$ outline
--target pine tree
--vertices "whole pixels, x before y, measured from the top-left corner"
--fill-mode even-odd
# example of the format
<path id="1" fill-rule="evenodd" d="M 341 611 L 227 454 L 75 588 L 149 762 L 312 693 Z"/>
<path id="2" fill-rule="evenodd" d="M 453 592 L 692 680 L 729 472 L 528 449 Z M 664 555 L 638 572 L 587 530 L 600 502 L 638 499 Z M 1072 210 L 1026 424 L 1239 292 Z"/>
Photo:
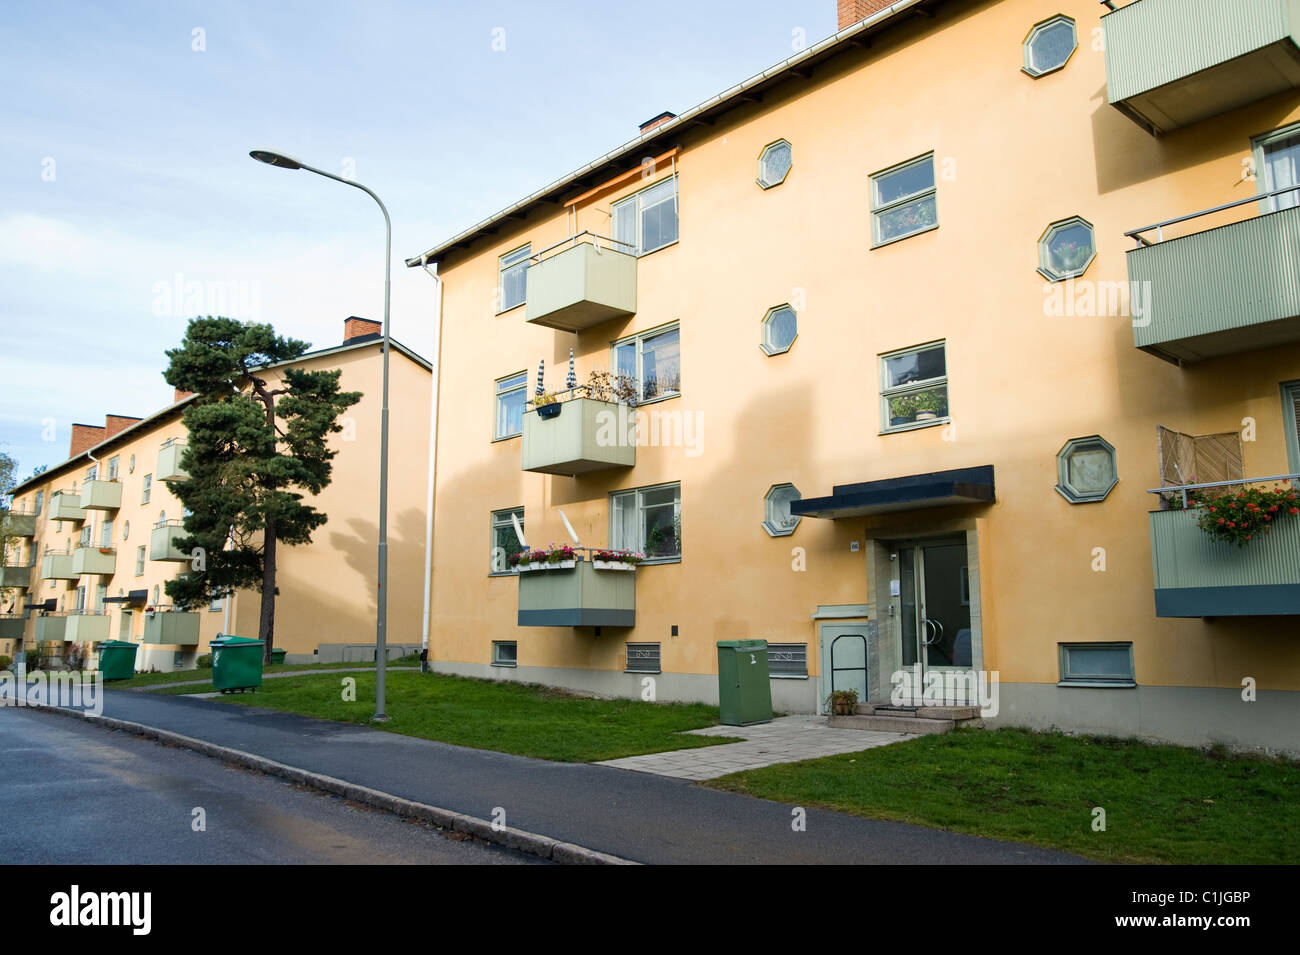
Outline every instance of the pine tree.
<path id="1" fill-rule="evenodd" d="M 259 633 L 267 662 L 273 647 L 278 545 L 306 545 L 328 516 L 303 501 L 304 494 L 317 494 L 330 483 L 334 452 L 327 447 L 328 435 L 341 431 L 338 415 L 361 399 L 361 392 L 339 392 L 340 371 L 306 371 L 290 367 L 279 369 L 281 380 L 271 382 L 268 367 L 301 357 L 310 347 L 306 342 L 277 336 L 270 324 L 248 324 L 221 316 L 191 319 L 180 347 L 167 352 L 170 364 L 163 378 L 174 387 L 198 394 L 182 415 L 189 436 L 180 464 L 190 477 L 170 487 L 186 508 L 184 535 L 175 544 L 186 553 L 198 553 L 190 572 L 166 584 L 166 592 L 179 609 L 195 608 L 237 589 L 256 588 L 261 594 Z"/>

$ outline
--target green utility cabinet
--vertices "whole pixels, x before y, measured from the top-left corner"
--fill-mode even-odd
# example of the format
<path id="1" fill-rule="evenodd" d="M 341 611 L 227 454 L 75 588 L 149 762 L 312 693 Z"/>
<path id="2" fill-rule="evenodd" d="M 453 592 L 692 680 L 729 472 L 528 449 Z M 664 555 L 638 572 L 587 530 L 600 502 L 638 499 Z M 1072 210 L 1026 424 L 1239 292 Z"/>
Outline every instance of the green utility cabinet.
<path id="1" fill-rule="evenodd" d="M 283 664 L 285 660 L 286 650 L 279 648 L 272 648 L 271 652 L 272 662 L 274 664 Z"/>
<path id="2" fill-rule="evenodd" d="M 720 720 L 723 725 L 746 725 L 768 722 L 772 720 L 772 706 L 766 640 L 737 640 L 717 642 L 719 684 Z"/>
<path id="3" fill-rule="evenodd" d="M 219 635 L 210 642 L 212 654 L 213 684 L 216 689 L 224 693 L 236 690 L 255 689 L 262 685 L 264 641 L 231 635 Z"/>
<path id="4" fill-rule="evenodd" d="M 129 679 L 133 678 L 137 648 L 135 644 L 119 640 L 106 640 L 98 644 L 98 667 L 105 681 Z"/>

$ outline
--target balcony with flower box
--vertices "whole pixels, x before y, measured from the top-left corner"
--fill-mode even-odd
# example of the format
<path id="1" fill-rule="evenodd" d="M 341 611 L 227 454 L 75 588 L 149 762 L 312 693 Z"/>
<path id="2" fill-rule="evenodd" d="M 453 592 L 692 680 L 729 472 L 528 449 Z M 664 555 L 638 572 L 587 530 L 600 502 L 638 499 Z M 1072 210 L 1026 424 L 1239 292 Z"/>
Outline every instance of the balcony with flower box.
<path id="1" fill-rule="evenodd" d="M 149 554 L 149 559 L 157 561 L 185 562 L 191 559 L 191 555 L 176 546 L 176 541 L 187 536 L 181 521 L 177 520 L 156 522 L 151 532 Z"/>
<path id="2" fill-rule="evenodd" d="M 71 550 L 47 550 L 41 560 L 40 578 L 48 580 L 75 580 L 81 575 L 73 567 L 73 555 Z"/>
<path id="3" fill-rule="evenodd" d="M 578 386 L 556 394 L 536 397 L 529 402 L 534 407 L 523 414 L 522 430 L 521 470 L 567 476 L 574 476 L 608 469 L 634 467 L 636 462 L 636 413 L 630 406 L 588 386 Z"/>
<path id="4" fill-rule="evenodd" d="M 614 251 L 626 244 L 585 230 L 537 253 L 527 271 L 525 318 L 528 323 L 568 332 L 578 332 L 609 320 L 634 315 L 637 307 L 637 257 L 627 251 Z"/>
<path id="5" fill-rule="evenodd" d="M 162 481 L 178 482 L 188 480 L 189 474 L 181 466 L 181 458 L 186 447 L 186 442 L 178 439 L 170 439 L 163 443 L 159 450 L 155 477 Z"/>
<path id="6" fill-rule="evenodd" d="M 1110 104 L 1156 136 L 1249 104 L 1281 92 L 1300 87 L 1300 9 L 1294 0 L 1133 0 L 1103 17 L 1108 100 Z"/>
<path id="7" fill-rule="evenodd" d="M 179 611 L 169 608 L 158 608 L 146 609 L 143 642 L 150 644 L 175 645 L 195 645 L 199 643 L 200 614 L 196 612 Z"/>
<path id="8" fill-rule="evenodd" d="M 67 615 L 64 639 L 71 642 L 80 643 L 94 643 L 109 639 L 109 619 L 106 613 L 77 612 Z"/>
<path id="9" fill-rule="evenodd" d="M 49 504 L 48 520 L 63 520 L 75 522 L 83 522 L 86 516 L 84 508 L 80 505 L 80 494 L 75 491 L 57 491 L 52 493 Z"/>
<path id="10" fill-rule="evenodd" d="M 512 568 L 519 576 L 518 612 L 517 623 L 521 626 L 588 626 L 631 627 L 635 626 L 635 576 L 639 556 L 621 552 L 566 547 L 543 551 L 533 551 L 511 557 Z"/>
<path id="11" fill-rule="evenodd" d="M 1168 220 L 1126 233 L 1138 246 L 1126 252 L 1130 288 L 1139 290 L 1147 302 L 1148 314 L 1141 316 L 1134 312 L 1133 329 L 1135 346 L 1167 361 L 1183 364 L 1246 351 L 1269 348 L 1300 341 L 1300 206 L 1295 205 L 1175 238 L 1164 238 L 1165 230 L 1185 222 L 1262 202 L 1267 209 L 1282 206 L 1300 192 L 1292 186 Z"/>
<path id="12" fill-rule="evenodd" d="M 89 544 L 80 544 L 73 550 L 71 570 L 77 577 L 83 574 L 102 575 L 110 575 L 115 574 L 116 548 L 112 546 Z"/>
<path id="13" fill-rule="evenodd" d="M 1156 612 L 1159 617 L 1203 617 L 1300 614 L 1300 492 L 1285 481 L 1300 480 L 1300 474 L 1277 477 L 1153 489 L 1171 506 L 1149 513 Z"/>

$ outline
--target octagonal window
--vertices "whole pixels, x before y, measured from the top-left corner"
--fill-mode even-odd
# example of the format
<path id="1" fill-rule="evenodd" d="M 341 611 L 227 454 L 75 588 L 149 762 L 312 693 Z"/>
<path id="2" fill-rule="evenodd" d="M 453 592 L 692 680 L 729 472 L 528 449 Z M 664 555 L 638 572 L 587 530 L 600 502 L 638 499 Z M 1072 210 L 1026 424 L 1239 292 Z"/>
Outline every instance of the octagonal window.
<path id="1" fill-rule="evenodd" d="M 791 515 L 791 503 L 801 499 L 802 495 L 793 484 L 785 483 L 772 486 L 765 496 L 765 519 L 762 523 L 763 528 L 771 537 L 790 536 L 802 518 Z"/>
<path id="2" fill-rule="evenodd" d="M 1116 455 L 1115 448 L 1098 435 L 1088 437 L 1070 439 L 1057 455 L 1058 469 L 1058 482 L 1055 489 L 1071 503 L 1103 501 L 1117 482 Z"/>
<path id="3" fill-rule="evenodd" d="M 762 322 L 762 340 L 760 347 L 766 355 L 771 356 L 788 352 L 797 336 L 797 317 L 795 311 L 787 303 L 768 310 Z"/>
<path id="4" fill-rule="evenodd" d="M 783 182 L 792 166 L 792 145 L 783 139 L 770 144 L 763 149 L 759 158 L 759 172 L 757 183 L 766 190 Z"/>
<path id="5" fill-rule="evenodd" d="M 1050 224 L 1039 239 L 1040 264 L 1037 270 L 1051 281 L 1058 281 L 1082 275 L 1096 256 L 1093 226 L 1083 218 L 1073 217 Z"/>
<path id="6" fill-rule="evenodd" d="M 1024 42 L 1024 63 L 1023 70 L 1031 76 L 1036 77 L 1061 69 L 1078 46 L 1074 20 L 1064 15 L 1059 15 L 1034 25 Z"/>

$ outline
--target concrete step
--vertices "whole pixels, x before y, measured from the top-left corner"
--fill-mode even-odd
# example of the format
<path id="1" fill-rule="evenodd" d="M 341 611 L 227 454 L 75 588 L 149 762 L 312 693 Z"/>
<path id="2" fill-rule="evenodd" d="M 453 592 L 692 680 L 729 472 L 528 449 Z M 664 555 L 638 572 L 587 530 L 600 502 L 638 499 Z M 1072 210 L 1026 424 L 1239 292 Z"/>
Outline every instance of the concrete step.
<path id="1" fill-rule="evenodd" d="M 916 735 L 948 732 L 958 724 L 956 720 L 910 717 L 904 716 L 856 715 L 829 716 L 829 726 L 833 728 L 842 728 L 882 732 L 900 733 Z"/>
<path id="2" fill-rule="evenodd" d="M 973 719 L 979 717 L 979 708 L 975 706 L 937 706 L 893 707 L 888 705 L 868 704 L 859 704 L 854 708 L 857 715 L 875 715 L 896 718 L 914 718 L 954 720 L 959 721 Z"/>

